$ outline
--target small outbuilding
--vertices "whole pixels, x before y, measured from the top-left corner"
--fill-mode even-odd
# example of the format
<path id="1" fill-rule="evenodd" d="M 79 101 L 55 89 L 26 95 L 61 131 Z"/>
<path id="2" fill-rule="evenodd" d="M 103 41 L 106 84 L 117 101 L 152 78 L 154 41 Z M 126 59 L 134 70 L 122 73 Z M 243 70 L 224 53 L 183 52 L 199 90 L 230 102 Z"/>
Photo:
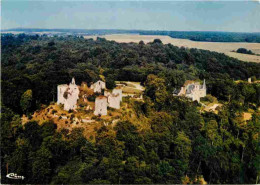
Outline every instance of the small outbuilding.
<path id="1" fill-rule="evenodd" d="M 101 93 L 102 91 L 102 89 L 106 89 L 106 85 L 105 82 L 104 82 L 100 80 L 96 82 L 97 83 L 92 84 L 90 88 L 94 90 L 95 93 Z"/>

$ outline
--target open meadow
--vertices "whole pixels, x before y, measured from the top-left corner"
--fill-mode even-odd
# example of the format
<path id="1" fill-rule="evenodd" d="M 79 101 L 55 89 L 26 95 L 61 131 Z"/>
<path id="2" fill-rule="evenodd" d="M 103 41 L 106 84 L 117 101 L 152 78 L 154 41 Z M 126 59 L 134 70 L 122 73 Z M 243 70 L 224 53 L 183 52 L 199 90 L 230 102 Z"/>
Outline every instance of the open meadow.
<path id="1" fill-rule="evenodd" d="M 121 43 L 128 43 L 133 42 L 137 43 L 142 40 L 145 43 L 151 42 L 156 38 L 160 39 L 164 44 L 172 43 L 170 44 L 180 47 L 194 48 L 208 50 L 226 54 L 227 55 L 231 57 L 233 57 L 243 61 L 250 62 L 255 62 L 260 63 L 260 56 L 254 55 L 242 54 L 233 52 L 231 51 L 236 50 L 239 48 L 246 48 L 247 50 L 251 50 L 252 52 L 256 54 L 260 54 L 260 43 L 256 43 L 234 42 L 203 42 L 193 41 L 186 39 L 180 39 L 172 38 L 168 36 L 156 35 L 145 35 L 125 34 L 115 34 L 111 35 L 107 35 L 99 36 L 99 37 L 105 38 L 108 40 L 115 41 Z M 83 37 L 87 39 L 91 38 L 95 39 L 98 37 L 96 36 L 85 36 Z"/>

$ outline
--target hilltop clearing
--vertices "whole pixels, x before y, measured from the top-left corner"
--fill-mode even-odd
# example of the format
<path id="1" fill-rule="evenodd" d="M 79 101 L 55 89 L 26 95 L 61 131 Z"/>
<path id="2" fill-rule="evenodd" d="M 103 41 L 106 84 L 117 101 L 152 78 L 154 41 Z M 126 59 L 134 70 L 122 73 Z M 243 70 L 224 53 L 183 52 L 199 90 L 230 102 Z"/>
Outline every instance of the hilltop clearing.
<path id="1" fill-rule="evenodd" d="M 51 121 L 57 125 L 57 130 L 62 132 L 63 128 L 69 132 L 76 128 L 83 128 L 83 135 L 87 138 L 94 141 L 97 135 L 97 131 L 104 126 L 110 128 L 108 129 L 113 129 L 117 122 L 122 121 L 130 121 L 134 122 L 137 127 L 141 130 L 146 130 L 151 128 L 147 124 L 147 120 L 144 116 L 138 115 L 135 109 L 136 104 L 140 100 L 130 99 L 128 97 L 123 99 L 124 101 L 121 106 L 120 111 L 112 108 L 108 108 L 108 114 L 105 116 L 96 116 L 93 114 L 93 110 L 86 110 L 86 107 L 81 107 L 73 111 L 65 111 L 62 105 L 52 104 L 47 107 L 40 110 L 36 111 L 32 114 L 31 119 L 23 115 L 22 120 L 23 125 L 30 121 L 37 121 L 41 125 L 47 121 Z M 93 108 L 94 105 L 90 103 Z"/>

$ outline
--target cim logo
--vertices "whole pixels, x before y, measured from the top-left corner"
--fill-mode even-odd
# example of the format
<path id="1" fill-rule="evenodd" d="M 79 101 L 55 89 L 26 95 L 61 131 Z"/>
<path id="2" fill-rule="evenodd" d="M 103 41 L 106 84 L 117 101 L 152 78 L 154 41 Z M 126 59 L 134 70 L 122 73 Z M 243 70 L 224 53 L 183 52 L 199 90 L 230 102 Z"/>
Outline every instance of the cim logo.
<path id="1" fill-rule="evenodd" d="M 22 176 L 19 176 L 15 173 L 10 173 L 6 175 L 7 178 L 14 179 L 18 179 L 16 180 L 20 179 L 22 180 L 26 177 Z"/>

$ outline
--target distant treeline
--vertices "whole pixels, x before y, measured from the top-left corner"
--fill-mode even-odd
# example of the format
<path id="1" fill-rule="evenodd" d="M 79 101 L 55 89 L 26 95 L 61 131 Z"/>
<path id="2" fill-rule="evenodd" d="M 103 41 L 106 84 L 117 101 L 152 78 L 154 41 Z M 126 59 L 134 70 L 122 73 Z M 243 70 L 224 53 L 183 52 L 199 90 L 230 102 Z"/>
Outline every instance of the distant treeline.
<path id="1" fill-rule="evenodd" d="M 189 39 L 190 40 L 197 41 L 216 42 L 250 42 L 259 43 L 260 41 L 260 33 L 247 33 L 227 32 L 216 32 L 190 31 L 143 31 L 139 34 L 146 35 L 167 35 L 173 38 Z"/>
<path id="2" fill-rule="evenodd" d="M 141 30 L 129 30 L 107 29 L 41 29 L 27 28 L 29 29 L 21 28 L 14 28 L 16 29 L 1 30 L 4 31 L 16 31 L 28 33 L 41 32 L 53 32 L 54 34 L 58 34 L 54 32 L 59 32 L 60 34 L 64 34 L 87 35 L 93 35 L 116 34 L 129 34 L 152 35 L 166 35 L 175 38 L 187 39 L 195 41 L 218 42 L 241 42 L 260 43 L 260 33 L 255 33 L 225 32 L 203 31 L 157 31 L 147 30 L 148 31 Z"/>

